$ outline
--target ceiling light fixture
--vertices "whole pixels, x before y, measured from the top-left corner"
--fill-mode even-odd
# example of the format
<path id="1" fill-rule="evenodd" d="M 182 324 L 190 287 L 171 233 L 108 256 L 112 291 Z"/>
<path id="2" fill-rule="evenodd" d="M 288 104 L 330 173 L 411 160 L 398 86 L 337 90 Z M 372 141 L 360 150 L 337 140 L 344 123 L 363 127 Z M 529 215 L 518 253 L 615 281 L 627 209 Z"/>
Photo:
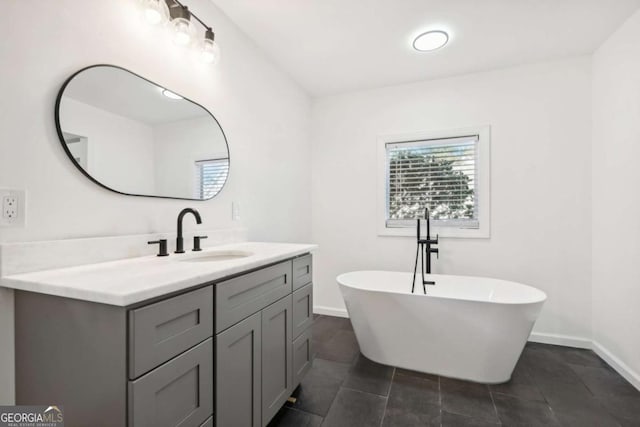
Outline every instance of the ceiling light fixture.
<path id="1" fill-rule="evenodd" d="M 166 89 L 163 89 L 162 92 L 163 95 L 168 98 L 175 100 L 181 100 L 184 98 L 179 95 L 175 94 L 175 93 L 170 91 Z"/>
<path id="2" fill-rule="evenodd" d="M 203 62 L 213 64 L 218 63 L 221 55 L 219 45 L 214 41 L 215 35 L 212 28 L 190 11 L 188 7 L 177 0 L 142 0 L 142 12 L 145 21 L 152 25 L 167 24 L 173 33 L 171 37 L 176 44 L 182 46 L 189 46 L 197 36 L 196 22 L 200 24 L 204 30 L 204 36 L 200 44 L 200 57 Z"/>
<path id="3" fill-rule="evenodd" d="M 413 48 L 421 52 L 432 51 L 439 49 L 445 46 L 449 40 L 449 36 L 447 32 L 440 30 L 436 30 L 432 31 L 428 31 L 421 34 L 416 37 L 413 42 Z"/>

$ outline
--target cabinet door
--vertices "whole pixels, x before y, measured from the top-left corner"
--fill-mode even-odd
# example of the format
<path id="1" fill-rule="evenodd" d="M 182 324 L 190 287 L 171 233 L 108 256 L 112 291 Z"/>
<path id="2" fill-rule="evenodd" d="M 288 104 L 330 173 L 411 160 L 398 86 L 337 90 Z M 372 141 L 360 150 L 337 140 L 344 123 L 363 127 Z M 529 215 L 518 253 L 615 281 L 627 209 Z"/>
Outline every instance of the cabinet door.
<path id="1" fill-rule="evenodd" d="M 300 334 L 309 328 L 313 323 L 313 307 L 312 284 L 308 284 L 302 288 L 297 290 L 293 294 L 293 339 L 297 338 Z"/>
<path id="2" fill-rule="evenodd" d="M 297 387 L 311 367 L 313 359 L 312 334 L 312 329 L 308 327 L 293 343 L 293 388 Z"/>
<path id="3" fill-rule="evenodd" d="M 259 427 L 261 423 L 261 325 L 261 313 L 257 313 L 227 329 L 216 336 L 216 403 L 215 414 L 217 426 L 234 427 Z"/>
<path id="4" fill-rule="evenodd" d="M 279 410 L 293 391 L 292 364 L 292 299 L 290 295 L 263 309 L 262 314 L 262 363 L 264 368 L 262 374 L 262 421 L 265 426 Z"/>
<path id="5" fill-rule="evenodd" d="M 199 427 L 213 412 L 213 344 L 211 338 L 180 355 L 145 375 L 134 381 L 129 381 L 129 425 L 137 427 Z"/>

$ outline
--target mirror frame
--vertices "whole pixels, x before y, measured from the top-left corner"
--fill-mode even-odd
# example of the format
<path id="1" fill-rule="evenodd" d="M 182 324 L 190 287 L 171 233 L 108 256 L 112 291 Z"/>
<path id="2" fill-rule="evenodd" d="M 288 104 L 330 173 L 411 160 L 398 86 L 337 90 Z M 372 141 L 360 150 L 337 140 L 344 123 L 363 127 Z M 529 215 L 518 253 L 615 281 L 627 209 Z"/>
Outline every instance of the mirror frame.
<path id="1" fill-rule="evenodd" d="M 208 109 L 175 91 L 164 87 L 123 67 L 110 64 L 95 64 L 83 68 L 75 72 L 65 80 L 58 93 L 55 104 L 55 125 L 59 140 L 67 156 L 74 166 L 88 179 L 99 186 L 105 189 L 115 193 L 128 196 L 147 197 L 155 198 L 204 202 L 212 199 L 222 192 L 228 181 L 231 168 L 231 158 L 228 140 L 224 131 L 218 120 Z M 229 171 L 220 191 L 210 198 L 202 199 L 154 195 L 136 194 L 128 193 L 116 190 L 102 183 L 92 176 L 76 161 L 66 144 L 60 122 L 60 106 L 65 89 L 77 75 L 90 69 L 99 67 L 108 67 L 127 72 L 147 82 L 160 88 L 168 90 L 180 96 L 185 100 L 190 102 L 207 112 L 219 127 L 224 139 L 228 155 Z"/>

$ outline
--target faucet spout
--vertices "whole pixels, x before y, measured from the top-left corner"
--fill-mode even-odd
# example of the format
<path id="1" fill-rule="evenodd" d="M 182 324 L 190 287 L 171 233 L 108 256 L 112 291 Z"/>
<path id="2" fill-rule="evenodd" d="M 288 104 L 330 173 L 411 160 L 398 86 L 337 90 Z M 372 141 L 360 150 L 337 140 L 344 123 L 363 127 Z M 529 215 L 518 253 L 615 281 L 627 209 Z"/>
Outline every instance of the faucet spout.
<path id="1" fill-rule="evenodd" d="M 179 214 L 177 220 L 177 229 L 176 248 L 175 253 L 184 253 L 183 224 L 183 220 L 186 214 L 192 214 L 195 218 L 197 224 L 201 224 L 202 220 L 200 215 L 198 211 L 192 208 L 184 208 Z"/>

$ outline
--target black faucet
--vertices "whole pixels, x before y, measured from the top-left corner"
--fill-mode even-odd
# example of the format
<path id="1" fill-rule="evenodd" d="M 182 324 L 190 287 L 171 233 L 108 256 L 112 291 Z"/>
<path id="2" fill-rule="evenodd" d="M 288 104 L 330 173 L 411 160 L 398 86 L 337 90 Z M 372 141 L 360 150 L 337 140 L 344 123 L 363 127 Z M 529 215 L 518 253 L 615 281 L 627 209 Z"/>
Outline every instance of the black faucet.
<path id="1" fill-rule="evenodd" d="M 194 209 L 190 208 L 184 208 L 179 214 L 177 220 L 177 231 L 176 248 L 175 253 L 184 253 L 184 246 L 183 231 L 182 222 L 185 215 L 189 213 L 193 214 L 196 220 L 197 224 L 201 224 L 202 222 L 201 217 L 198 211 Z"/>
<path id="2" fill-rule="evenodd" d="M 430 232 L 430 220 L 428 208 L 425 208 L 426 229 L 426 239 L 421 239 L 421 234 L 420 219 L 417 220 L 417 248 L 412 287 L 412 293 L 414 292 L 416 275 L 417 275 L 417 267 L 419 255 L 422 255 L 421 263 L 422 277 L 423 291 L 426 295 L 426 285 L 435 285 L 435 281 L 429 281 L 425 279 L 425 267 L 426 269 L 426 274 L 431 274 L 431 254 L 436 254 L 439 258 L 439 251 L 437 248 L 433 248 L 432 245 L 438 245 L 438 235 L 435 239 L 431 239 Z"/>

